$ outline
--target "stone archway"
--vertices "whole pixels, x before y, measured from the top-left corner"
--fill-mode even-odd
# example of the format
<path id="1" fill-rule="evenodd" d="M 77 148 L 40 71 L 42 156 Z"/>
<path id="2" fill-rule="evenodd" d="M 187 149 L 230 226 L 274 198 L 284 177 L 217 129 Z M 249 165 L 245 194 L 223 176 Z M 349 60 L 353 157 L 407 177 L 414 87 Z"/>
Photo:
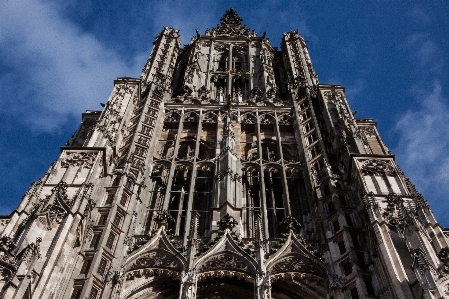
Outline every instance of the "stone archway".
<path id="1" fill-rule="evenodd" d="M 240 279 L 236 277 L 213 277 L 197 282 L 197 288 L 196 299 L 241 299 L 254 298 L 254 282 L 248 280 Z"/>
<path id="2" fill-rule="evenodd" d="M 146 279 L 135 279 L 132 283 L 138 286 L 125 296 L 120 298 L 127 299 L 157 299 L 161 298 L 168 299 L 175 299 L 179 298 L 180 288 L 180 284 L 179 280 L 175 280 L 171 277 L 165 276 L 155 276 L 148 278 L 143 284 L 141 280 Z M 125 289 L 133 287 L 131 285 L 125 286 Z"/>
<path id="3" fill-rule="evenodd" d="M 327 297 L 326 288 L 324 284 L 319 282 L 309 280 L 304 277 L 299 277 L 300 275 L 290 275 L 285 279 L 280 279 L 276 280 L 271 283 L 271 299 L 319 299 Z"/>

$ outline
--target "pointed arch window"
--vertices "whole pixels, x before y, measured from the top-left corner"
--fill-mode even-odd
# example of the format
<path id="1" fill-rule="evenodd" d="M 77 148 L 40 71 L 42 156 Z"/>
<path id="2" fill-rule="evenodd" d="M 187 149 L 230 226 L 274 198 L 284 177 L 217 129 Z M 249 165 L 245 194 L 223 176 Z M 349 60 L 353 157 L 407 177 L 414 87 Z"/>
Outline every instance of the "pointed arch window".
<path id="1" fill-rule="evenodd" d="M 202 165 L 199 165 L 196 172 L 195 184 L 195 188 L 193 196 L 193 200 L 192 211 L 196 212 L 200 215 L 199 220 L 199 225 L 198 232 L 199 236 L 207 236 L 210 228 L 211 216 L 211 211 L 213 195 L 213 182 L 214 166 L 210 164 L 206 164 Z"/>

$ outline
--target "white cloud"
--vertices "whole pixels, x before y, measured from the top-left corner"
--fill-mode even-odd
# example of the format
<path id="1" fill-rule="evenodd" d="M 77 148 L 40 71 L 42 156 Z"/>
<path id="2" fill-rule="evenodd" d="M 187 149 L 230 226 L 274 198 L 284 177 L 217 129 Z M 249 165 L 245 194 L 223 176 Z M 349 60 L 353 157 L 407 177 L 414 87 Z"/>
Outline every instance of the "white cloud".
<path id="1" fill-rule="evenodd" d="M 404 46 L 410 53 L 411 58 L 416 67 L 416 71 L 422 74 L 428 73 L 433 75 L 441 73 L 442 68 L 444 61 L 436 43 L 432 40 L 428 34 L 420 33 L 416 33 L 410 36 L 409 36 L 404 44 Z"/>
<path id="2" fill-rule="evenodd" d="M 37 131 L 52 131 L 62 125 L 67 117 L 74 116 L 78 119 L 81 112 L 87 109 L 101 109 L 98 103 L 106 101 L 109 94 L 112 89 L 114 79 L 120 76 L 139 76 L 138 69 L 142 66 L 126 65 L 112 49 L 105 48 L 94 36 L 80 30 L 68 20 L 62 17 L 51 3 L 35 0 L 22 1 L 16 0 L 0 2 L 0 53 L 2 60 L 1 64 L 3 69 L 0 73 L 0 82 L 3 92 L 0 108 L 6 113 L 19 115 L 33 126 Z"/>
<path id="3" fill-rule="evenodd" d="M 346 88 L 346 97 L 350 103 L 350 104 L 355 103 L 357 103 L 357 98 L 361 95 L 362 95 L 366 87 L 366 82 L 364 79 L 360 78 L 349 84 Z M 338 81 L 332 81 L 335 82 L 340 82 Z"/>
<path id="4" fill-rule="evenodd" d="M 424 32 L 416 32 L 406 38 L 403 47 L 407 51 L 413 70 L 409 75 L 417 82 L 409 89 L 414 101 L 417 105 L 403 114 L 396 124 L 395 130 L 398 134 L 398 142 L 395 150 L 398 160 L 406 175 L 408 175 L 429 202 L 437 219 L 444 225 L 449 225 L 449 203 L 446 199 L 449 189 L 449 128 L 448 118 L 449 112 L 449 100 L 444 94 L 446 80 L 442 77 L 445 61 L 441 49 L 431 34 Z M 415 7 L 411 12 L 414 17 L 426 24 L 432 21 L 419 8 Z"/>
<path id="5" fill-rule="evenodd" d="M 430 24 L 432 20 L 431 16 L 427 13 L 426 9 L 420 5 L 416 5 L 410 10 L 409 15 L 416 23 L 421 24 Z"/>
<path id="6" fill-rule="evenodd" d="M 405 172 L 417 186 L 419 191 L 423 193 L 433 208 L 435 214 L 440 221 L 448 219 L 449 213 L 449 203 L 446 199 L 447 194 L 449 194 L 449 150 L 449 129 L 448 120 L 449 110 L 448 99 L 442 96 L 442 87 L 439 81 L 435 81 L 430 92 L 415 88 L 414 91 L 420 104 L 414 109 L 407 111 L 398 121 L 395 129 L 399 134 L 399 139 L 397 147 L 394 151 L 398 154 L 399 163 Z"/>

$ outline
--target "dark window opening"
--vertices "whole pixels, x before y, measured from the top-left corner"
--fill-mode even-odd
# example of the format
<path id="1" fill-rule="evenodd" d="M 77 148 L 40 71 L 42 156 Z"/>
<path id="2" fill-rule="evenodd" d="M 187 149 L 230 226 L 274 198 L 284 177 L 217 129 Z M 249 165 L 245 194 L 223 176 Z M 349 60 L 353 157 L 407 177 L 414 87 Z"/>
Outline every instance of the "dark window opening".
<path id="1" fill-rule="evenodd" d="M 280 232 L 278 228 L 278 225 L 285 217 L 283 199 L 282 193 L 283 195 L 282 179 L 280 171 L 275 170 L 273 171 L 264 171 L 264 178 L 266 198 L 268 220 L 269 226 L 269 234 L 270 238 L 276 238 L 280 236 Z"/>
<path id="2" fill-rule="evenodd" d="M 103 276 L 105 273 L 108 261 L 104 258 L 102 258 L 99 264 L 97 271 L 97 273 Z"/>
<path id="3" fill-rule="evenodd" d="M 344 241 L 341 241 L 337 243 L 337 244 L 339 248 L 340 254 L 343 255 L 346 251 L 346 249 Z"/>
<path id="4" fill-rule="evenodd" d="M 353 287 L 355 288 L 353 288 L 350 290 L 351 298 L 354 299 L 359 299 L 359 295 L 358 294 L 357 288 Z"/>
<path id="5" fill-rule="evenodd" d="M 203 169 L 205 170 L 198 169 L 195 180 L 195 186 L 193 203 L 192 210 L 197 212 L 200 216 L 199 221 L 199 227 L 198 232 L 199 236 L 205 236 L 210 228 L 211 215 L 210 212 L 212 202 L 213 194 L 213 168 L 208 169 Z"/>

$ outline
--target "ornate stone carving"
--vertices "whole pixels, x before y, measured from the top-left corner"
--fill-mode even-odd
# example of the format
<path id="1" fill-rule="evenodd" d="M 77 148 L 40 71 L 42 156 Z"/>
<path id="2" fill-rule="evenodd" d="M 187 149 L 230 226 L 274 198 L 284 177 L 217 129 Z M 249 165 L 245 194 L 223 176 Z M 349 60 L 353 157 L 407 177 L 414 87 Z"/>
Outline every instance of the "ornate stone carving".
<path id="1" fill-rule="evenodd" d="M 168 211 L 164 210 L 163 210 L 159 212 L 155 219 L 155 220 L 158 225 L 158 227 L 165 226 L 167 230 L 171 224 L 175 222 L 175 221 Z"/>
<path id="2" fill-rule="evenodd" d="M 254 114 L 250 113 L 246 113 L 241 116 L 241 123 L 244 124 L 256 124 L 257 120 L 256 116 Z"/>
<path id="3" fill-rule="evenodd" d="M 291 215 L 289 215 L 281 221 L 280 225 L 281 229 L 285 232 L 283 233 L 287 235 L 291 232 L 294 233 L 297 233 L 301 227 L 301 224 Z"/>
<path id="4" fill-rule="evenodd" d="M 159 155 L 161 159 L 169 159 L 173 158 L 174 152 L 174 148 L 175 146 L 174 141 L 170 141 L 170 140 L 161 146 L 158 152 Z"/>
<path id="5" fill-rule="evenodd" d="M 68 201 L 67 194 L 66 195 L 67 184 L 64 182 L 60 182 L 57 186 L 52 189 L 52 193 L 44 198 L 46 199 L 41 199 L 38 205 L 39 207 L 36 214 L 38 222 L 42 224 L 46 230 L 51 230 L 54 223 L 59 224 L 67 214 L 70 210 L 70 206 L 74 203 Z"/>
<path id="6" fill-rule="evenodd" d="M 230 177 L 232 181 L 241 181 L 241 177 L 238 173 L 234 173 L 234 172 L 231 168 L 227 167 L 226 169 L 220 172 L 215 176 L 214 175 L 214 179 L 219 181 L 223 180 L 226 176 L 229 176 Z"/>
<path id="7" fill-rule="evenodd" d="M 0 237 L 0 253 L 4 254 L 9 253 L 10 253 L 15 249 L 15 245 L 12 238 L 9 237 L 5 235 Z M 3 254 L 2 257 L 4 256 Z"/>
<path id="8" fill-rule="evenodd" d="M 70 166 L 78 166 L 90 169 L 93 165 L 95 161 L 95 159 L 98 154 L 97 152 L 66 152 L 64 157 L 61 161 L 61 166 L 62 168 L 66 168 Z"/>
<path id="9" fill-rule="evenodd" d="M 201 100 L 202 102 L 205 101 L 209 100 L 210 98 L 210 91 L 203 85 L 197 92 L 198 96 Z"/>
<path id="10" fill-rule="evenodd" d="M 260 88 L 257 87 L 253 88 L 250 92 L 250 98 L 254 100 L 256 100 L 256 101 L 261 99 L 263 95 L 263 91 Z"/>
<path id="11" fill-rule="evenodd" d="M 314 273 L 318 272 L 315 265 L 304 260 L 298 260 L 298 256 L 296 255 L 290 255 L 292 256 L 287 256 L 283 258 L 279 261 L 272 267 L 271 272 L 275 273 L 282 272 L 295 272 Z"/>
<path id="12" fill-rule="evenodd" d="M 275 141 L 269 140 L 263 140 L 261 145 L 262 151 L 262 159 L 266 161 L 267 162 L 275 162 L 279 160 L 280 160 L 280 155 L 278 151 L 278 145 Z"/>
<path id="13" fill-rule="evenodd" d="M 94 223 L 91 213 L 96 205 L 90 197 L 88 197 L 87 202 L 83 214 L 83 218 L 78 226 L 76 230 L 76 234 L 74 242 L 73 247 L 81 247 L 81 249 L 92 239 L 93 235 L 93 229 Z M 85 189 L 81 198 L 84 199 L 88 192 L 88 191 L 92 189 L 90 185 Z"/>
<path id="14" fill-rule="evenodd" d="M 107 276 L 108 278 L 108 282 L 110 282 L 113 286 L 117 285 L 120 287 L 123 283 L 125 277 L 124 268 L 122 265 L 119 270 L 114 271 L 110 271 Z"/>
<path id="15" fill-rule="evenodd" d="M 161 250 L 156 250 L 158 251 L 153 251 L 136 260 L 133 264 L 129 269 L 130 270 L 146 268 L 165 268 L 174 269 L 180 271 L 182 270 L 182 265 L 178 262 L 176 258 L 165 252 Z"/>
<path id="16" fill-rule="evenodd" d="M 251 161 L 255 161 L 259 159 L 259 156 L 257 146 L 253 147 L 254 146 L 250 145 L 248 150 L 247 151 L 246 156 L 246 160 Z"/>
<path id="17" fill-rule="evenodd" d="M 369 144 L 365 131 L 360 128 L 365 128 L 363 127 L 357 127 L 357 128 L 354 135 L 361 140 L 361 141 L 365 147 L 369 147 Z"/>
<path id="18" fill-rule="evenodd" d="M 266 125 L 271 124 L 275 124 L 275 120 L 273 116 L 271 114 L 265 113 L 267 114 L 262 114 L 260 117 L 260 124 Z"/>
<path id="19" fill-rule="evenodd" d="M 446 245 L 446 247 L 442 248 L 437 255 L 439 259 L 445 263 L 449 263 L 449 249 Z"/>
<path id="20" fill-rule="evenodd" d="M 197 113 L 193 112 L 189 112 L 191 113 L 186 113 L 183 117 L 183 122 L 189 122 L 194 123 L 199 121 L 199 117 Z"/>
<path id="21" fill-rule="evenodd" d="M 210 111 L 206 113 L 203 116 L 203 123 L 217 123 L 218 119 L 218 116 L 214 113 Z"/>
<path id="22" fill-rule="evenodd" d="M 29 265 L 37 258 L 38 260 L 41 256 L 40 251 L 40 244 L 42 240 L 39 236 L 37 239 L 36 237 L 36 242 L 31 243 L 20 252 L 17 256 L 17 260 L 19 261 L 23 261 L 27 263 L 27 265 Z"/>
<path id="23" fill-rule="evenodd" d="M 225 125 L 223 126 L 223 130 L 222 134 L 224 138 L 228 137 L 233 139 L 235 138 L 233 125 L 231 121 L 227 121 Z"/>
<path id="24" fill-rule="evenodd" d="M 376 132 L 375 127 L 371 126 L 358 126 L 359 131 L 365 135 L 366 136 L 376 136 Z"/>
<path id="25" fill-rule="evenodd" d="M 38 218 L 39 222 L 41 222 L 45 226 L 47 230 L 51 230 L 52 226 L 50 225 L 55 222 L 59 224 L 65 216 L 66 212 L 62 207 L 57 204 L 48 204 L 41 212 L 41 213 Z"/>
<path id="26" fill-rule="evenodd" d="M 290 114 L 284 113 L 285 114 L 281 114 L 278 118 L 278 121 L 280 125 L 291 125 L 293 123 L 292 116 Z"/>
<path id="27" fill-rule="evenodd" d="M 375 198 L 375 196 L 373 192 L 371 191 L 363 197 L 363 203 L 364 203 L 366 207 L 378 207 L 378 204 Z"/>
<path id="28" fill-rule="evenodd" d="M 225 15 L 220 19 L 221 23 L 216 27 L 212 29 L 212 35 L 216 36 L 220 35 L 237 36 L 247 36 L 250 34 L 250 30 L 242 24 L 243 19 L 239 16 L 233 8 L 226 11 Z"/>
<path id="29" fill-rule="evenodd" d="M 15 267 L 14 267 L 11 265 L 5 265 L 0 262 L 0 282 L 3 281 L 9 281 L 14 275 L 16 271 Z"/>
<path id="30" fill-rule="evenodd" d="M 200 267 L 199 271 L 203 272 L 213 270 L 235 270 L 245 272 L 249 270 L 248 264 L 241 258 L 229 253 L 223 252 L 225 253 L 220 253 L 214 256 L 209 259 Z"/>
<path id="31" fill-rule="evenodd" d="M 219 225 L 220 230 L 224 231 L 226 229 L 232 230 L 238 223 L 234 218 L 227 213 L 221 220 L 217 222 L 218 227 Z"/>
<path id="32" fill-rule="evenodd" d="M 1 236 L 0 239 L 0 281 L 7 281 L 11 279 L 14 275 L 16 271 L 16 258 L 13 253 L 13 252 L 16 247 L 11 237 L 5 236 Z"/>
<path id="33" fill-rule="evenodd" d="M 264 171 L 267 172 L 273 173 L 277 173 L 281 170 L 280 169 L 278 165 L 267 165 L 265 166 L 264 167 Z"/>
<path id="34" fill-rule="evenodd" d="M 127 254 L 131 254 L 140 248 L 146 243 L 150 240 L 150 236 L 148 235 L 144 236 L 129 236 L 125 237 L 124 244 L 125 245 L 129 246 Z"/>
<path id="35" fill-rule="evenodd" d="M 179 122 L 180 118 L 180 115 L 176 112 L 172 111 L 166 114 L 164 118 L 164 122 L 171 123 L 175 123 Z"/>
<path id="36" fill-rule="evenodd" d="M 391 192 L 386 198 L 387 202 L 387 207 L 383 215 L 386 222 L 390 229 L 402 233 L 408 225 L 412 222 L 409 214 L 407 210 L 405 210 L 403 203 L 403 199 L 399 196 Z"/>
<path id="37" fill-rule="evenodd" d="M 203 164 L 199 164 L 197 169 L 201 171 L 207 171 L 209 172 L 213 170 L 215 165 L 214 164 L 206 163 L 201 163 Z"/>
<path id="38" fill-rule="evenodd" d="M 440 269 L 440 275 L 445 275 L 449 274 L 449 248 L 446 246 L 439 251 L 437 255 L 439 259 L 443 262 L 443 266 Z"/>
<path id="39" fill-rule="evenodd" d="M 330 285 L 331 288 L 341 288 L 345 285 L 346 281 L 346 278 L 338 275 L 339 274 L 332 274 L 334 275 L 329 275 L 328 278 Z"/>
<path id="40" fill-rule="evenodd" d="M 361 163 L 361 168 L 362 174 L 367 175 L 381 175 L 385 174 L 386 175 L 393 176 L 397 173 L 396 172 L 395 168 L 391 165 L 391 162 L 387 160 L 373 159 L 369 159 L 360 161 Z"/>
<path id="41" fill-rule="evenodd" d="M 128 84 L 127 80 L 124 84 L 117 85 L 115 90 L 114 95 L 111 100 L 107 102 L 103 112 L 102 116 L 97 125 L 97 129 L 102 132 L 108 143 L 112 145 L 116 140 L 116 134 L 118 131 L 118 124 L 120 124 L 122 119 L 120 113 L 125 95 L 128 94 L 132 94 L 136 87 Z"/>
<path id="42" fill-rule="evenodd" d="M 177 164 L 176 167 L 176 171 L 187 171 L 192 170 L 192 166 L 191 164 L 187 162 L 188 163 Z"/>
<path id="43" fill-rule="evenodd" d="M 421 275 L 425 275 L 426 270 L 429 270 L 429 264 L 422 249 L 418 247 L 419 248 L 412 249 L 410 253 L 411 253 L 413 262 L 412 263 L 412 268 L 416 269 Z"/>
<path id="44" fill-rule="evenodd" d="M 399 174 L 401 175 L 404 180 L 408 190 L 412 195 L 416 206 L 418 209 L 429 210 L 429 206 L 423 195 L 419 193 L 414 184 L 412 184 L 409 178 L 403 173 L 401 169 L 399 169 Z"/>
<path id="45" fill-rule="evenodd" d="M 142 270 L 135 270 L 127 273 L 125 279 L 128 280 L 132 280 L 136 278 L 145 277 L 151 277 L 155 276 L 168 277 L 172 278 L 175 280 L 180 280 L 181 278 L 179 272 L 167 269 L 144 269 Z"/>

